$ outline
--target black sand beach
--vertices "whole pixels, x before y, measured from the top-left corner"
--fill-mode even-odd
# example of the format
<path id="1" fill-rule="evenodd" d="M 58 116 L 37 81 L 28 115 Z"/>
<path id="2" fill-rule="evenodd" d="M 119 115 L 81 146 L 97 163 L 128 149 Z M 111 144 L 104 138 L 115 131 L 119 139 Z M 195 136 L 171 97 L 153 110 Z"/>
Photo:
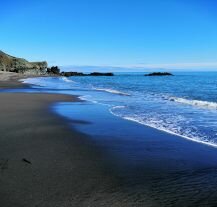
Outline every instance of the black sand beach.
<path id="1" fill-rule="evenodd" d="M 110 190 L 114 184 L 113 178 L 103 165 L 105 165 L 101 159 L 100 154 L 84 135 L 74 130 L 71 130 L 63 120 L 50 112 L 48 108 L 51 103 L 59 101 L 77 101 L 76 97 L 62 95 L 46 94 L 0 93 L 0 112 L 1 116 L 0 123 L 0 144 L 1 148 L 0 153 L 0 206 L 78 206 L 96 206 L 110 204 L 116 204 L 120 201 L 112 201 L 112 193 Z M 21 84 L 17 82 L 11 86 L 9 81 L 0 83 L 0 87 L 9 88 L 16 86 L 20 87 Z"/>
<path id="2" fill-rule="evenodd" d="M 179 207 L 190 206 L 217 206 L 217 149 L 212 147 L 194 142 L 125 120 L 112 116 L 99 106 L 86 103 L 81 103 L 77 97 L 65 95 L 36 93 L 32 94 L 22 93 L 4 93 L 0 94 L 0 191 L 0 206 L 8 207 L 17 206 L 62 206 L 157 206 L 175 206 Z M 71 113 L 72 119 L 66 119 L 54 113 L 50 108 L 58 102 L 73 103 L 68 112 Z M 5 80 L 0 82 L 0 88 L 6 88 L 23 87 L 14 76 L 13 80 Z"/>

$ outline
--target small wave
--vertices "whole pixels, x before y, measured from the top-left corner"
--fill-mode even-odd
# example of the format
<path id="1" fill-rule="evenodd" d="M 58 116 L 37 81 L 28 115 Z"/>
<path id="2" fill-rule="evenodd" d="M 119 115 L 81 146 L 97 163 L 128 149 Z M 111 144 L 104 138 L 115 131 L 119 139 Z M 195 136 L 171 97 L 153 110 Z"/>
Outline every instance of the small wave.
<path id="1" fill-rule="evenodd" d="M 43 80 L 42 82 L 40 77 L 37 78 L 31 78 L 19 79 L 20 82 L 27 84 L 29 84 L 37 86 L 45 87 L 46 85 L 47 84 L 43 83 Z"/>
<path id="2" fill-rule="evenodd" d="M 84 101 L 89 101 L 96 104 L 99 102 L 96 101 L 91 99 L 91 96 L 87 95 L 85 96 L 79 96 L 79 100 L 80 99 Z"/>
<path id="3" fill-rule="evenodd" d="M 116 90 L 112 89 L 100 88 L 95 88 L 95 90 L 100 91 L 104 91 L 110 93 L 121 95 L 126 96 L 130 96 L 130 94 Z"/>
<path id="4" fill-rule="evenodd" d="M 179 103 L 186 104 L 199 107 L 204 108 L 210 109 L 214 109 L 217 110 L 217 103 L 215 102 L 202 101 L 198 100 L 193 100 L 182 98 L 174 97 L 169 98 L 170 101 L 173 101 Z"/>
<path id="5" fill-rule="evenodd" d="M 73 81 L 66 77 L 62 77 L 61 79 L 66 82 L 76 83 L 74 82 L 76 81 Z"/>
<path id="6" fill-rule="evenodd" d="M 20 82 L 25 83 L 32 83 L 34 79 L 32 78 L 26 78 L 24 79 L 19 79 Z"/>
<path id="7" fill-rule="evenodd" d="M 153 122 L 146 122 L 139 118 L 140 117 L 129 116 L 125 116 L 119 115 L 113 112 L 111 108 L 110 113 L 111 113 L 115 116 L 122 118 L 126 120 L 132 121 L 137 123 L 143 125 L 159 130 L 170 134 L 184 138 L 198 143 L 204 144 L 217 148 L 217 144 L 216 143 L 211 141 L 212 140 L 208 140 L 205 138 L 195 136 L 193 137 L 190 135 L 179 134 L 179 133 L 165 127 L 159 125 Z"/>
<path id="8" fill-rule="evenodd" d="M 111 110 L 114 109 L 119 109 L 126 108 L 126 106 L 114 106 L 114 108 L 113 106 Z"/>
<path id="9" fill-rule="evenodd" d="M 84 101 L 90 102 L 96 104 L 107 106 L 111 106 L 108 104 L 99 102 L 95 100 L 93 100 L 91 95 L 87 95 L 83 96 L 79 96 L 79 100 L 80 99 Z"/>

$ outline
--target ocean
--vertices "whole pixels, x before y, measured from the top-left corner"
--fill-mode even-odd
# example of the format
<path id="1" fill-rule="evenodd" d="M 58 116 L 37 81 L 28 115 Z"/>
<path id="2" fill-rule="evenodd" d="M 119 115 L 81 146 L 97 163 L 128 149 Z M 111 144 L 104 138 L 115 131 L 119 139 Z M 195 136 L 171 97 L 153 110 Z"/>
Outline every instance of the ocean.
<path id="1" fill-rule="evenodd" d="M 115 76 L 107 77 L 91 77 L 87 76 L 83 77 L 49 77 L 31 78 L 23 80 L 23 82 L 33 84 L 33 88 L 40 90 L 46 90 L 51 92 L 78 95 L 81 99 L 106 106 L 108 111 L 115 116 L 157 129 L 168 133 L 177 135 L 181 138 L 187 139 L 216 147 L 217 147 L 217 72 L 173 72 L 174 76 L 154 77 L 143 76 L 146 73 L 115 73 Z"/>

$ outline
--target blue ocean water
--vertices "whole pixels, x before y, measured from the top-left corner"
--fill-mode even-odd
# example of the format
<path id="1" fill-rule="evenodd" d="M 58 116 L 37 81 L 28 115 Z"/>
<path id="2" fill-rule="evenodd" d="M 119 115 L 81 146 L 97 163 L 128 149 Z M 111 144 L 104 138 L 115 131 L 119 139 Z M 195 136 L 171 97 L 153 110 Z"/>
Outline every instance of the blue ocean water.
<path id="1" fill-rule="evenodd" d="M 68 78 L 64 77 L 34 78 L 25 79 L 24 82 L 34 84 L 34 88 L 44 89 L 61 93 L 79 95 L 81 99 L 87 100 L 99 104 L 104 104 L 113 115 L 161 130 L 170 133 L 175 134 L 181 137 L 206 144 L 217 146 L 217 72 L 176 72 L 174 76 L 160 77 L 152 77 L 144 76 L 144 73 L 117 73 L 112 77 L 72 77 Z"/>

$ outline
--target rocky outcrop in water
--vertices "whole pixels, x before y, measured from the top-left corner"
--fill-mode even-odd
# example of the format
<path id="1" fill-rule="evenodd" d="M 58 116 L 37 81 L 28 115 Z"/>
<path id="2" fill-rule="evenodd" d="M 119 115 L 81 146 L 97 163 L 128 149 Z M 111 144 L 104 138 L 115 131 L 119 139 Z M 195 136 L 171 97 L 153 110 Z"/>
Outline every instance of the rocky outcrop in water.
<path id="1" fill-rule="evenodd" d="M 0 71 L 4 71 L 21 73 L 29 75 L 39 75 L 46 74 L 47 64 L 47 62 L 46 61 L 42 62 L 30 62 L 22 58 L 19 58 L 11 56 L 1 51 L 0 52 Z"/>
<path id="2" fill-rule="evenodd" d="M 114 74 L 112 73 L 105 73 L 95 72 L 87 74 L 80 72 L 61 72 L 60 75 L 63 76 L 67 77 L 74 76 L 114 76 Z"/>
<path id="3" fill-rule="evenodd" d="M 67 77 L 74 76 L 85 76 L 85 74 L 80 72 L 61 72 L 60 75 L 63 76 Z"/>
<path id="4" fill-rule="evenodd" d="M 173 74 L 166 72 L 153 72 L 155 73 L 145 74 L 145 76 L 173 76 Z"/>
<path id="5" fill-rule="evenodd" d="M 52 66 L 51 68 L 47 68 L 47 74 L 54 75 L 60 75 L 60 68 L 59 70 L 58 66 Z"/>

